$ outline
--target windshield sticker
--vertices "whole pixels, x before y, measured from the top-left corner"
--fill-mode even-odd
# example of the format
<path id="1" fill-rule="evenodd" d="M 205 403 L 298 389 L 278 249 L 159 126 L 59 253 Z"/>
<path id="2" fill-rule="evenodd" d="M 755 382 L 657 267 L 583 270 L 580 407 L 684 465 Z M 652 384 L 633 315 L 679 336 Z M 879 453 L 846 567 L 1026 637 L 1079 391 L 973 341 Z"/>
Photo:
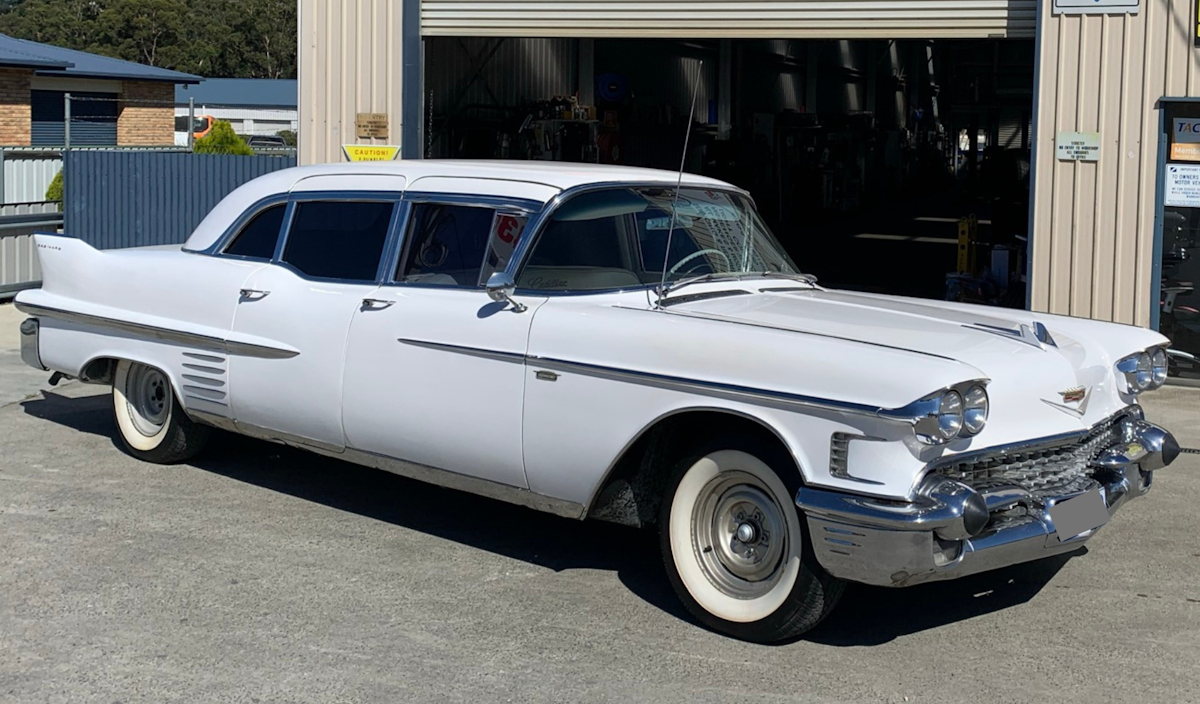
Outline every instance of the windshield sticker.
<path id="1" fill-rule="evenodd" d="M 650 218 L 646 221 L 646 231 L 664 231 L 670 229 L 672 218 L 669 216 Z M 677 215 L 675 221 L 675 227 L 685 229 L 693 227 L 694 221 L 687 216 Z"/>

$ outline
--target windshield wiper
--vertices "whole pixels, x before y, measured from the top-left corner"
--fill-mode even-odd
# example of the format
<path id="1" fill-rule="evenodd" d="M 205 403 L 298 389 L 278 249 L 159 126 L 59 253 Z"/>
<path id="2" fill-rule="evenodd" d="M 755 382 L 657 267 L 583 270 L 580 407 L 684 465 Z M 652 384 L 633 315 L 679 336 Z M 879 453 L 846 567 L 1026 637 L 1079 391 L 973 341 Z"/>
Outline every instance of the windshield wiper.
<path id="1" fill-rule="evenodd" d="M 733 280 L 740 280 L 741 278 L 751 274 L 747 272 L 711 272 L 708 273 L 678 280 L 671 282 L 659 289 L 659 294 L 660 298 L 664 298 L 672 292 L 688 285 L 730 278 Z"/>
<path id="2" fill-rule="evenodd" d="M 764 271 L 752 275 L 767 278 L 781 278 L 804 283 L 815 286 L 817 281 L 817 277 L 813 275 L 804 273 L 776 272 Z"/>
<path id="3" fill-rule="evenodd" d="M 673 292 L 688 285 L 726 279 L 737 281 L 749 278 L 781 278 L 795 281 L 815 287 L 817 279 L 811 274 L 797 273 L 762 271 L 764 272 L 712 272 L 671 282 L 659 290 L 659 298 L 663 299 Z"/>

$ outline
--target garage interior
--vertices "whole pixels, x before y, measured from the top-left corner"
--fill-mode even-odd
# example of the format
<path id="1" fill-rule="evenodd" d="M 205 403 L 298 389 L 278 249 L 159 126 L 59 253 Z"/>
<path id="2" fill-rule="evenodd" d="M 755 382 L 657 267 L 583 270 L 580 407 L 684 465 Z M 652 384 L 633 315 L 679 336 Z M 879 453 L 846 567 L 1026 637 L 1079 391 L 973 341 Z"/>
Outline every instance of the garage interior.
<path id="1" fill-rule="evenodd" d="M 696 105 L 685 169 L 722 179 L 746 189 L 798 266 L 829 286 L 865 291 L 1025 307 L 1024 261 L 1029 202 L 1029 167 L 1035 46 L 1031 39 L 832 40 L 714 40 L 428 37 L 424 40 L 425 152 L 431 158 L 533 159 L 609 163 L 678 170 L 694 86 Z"/>

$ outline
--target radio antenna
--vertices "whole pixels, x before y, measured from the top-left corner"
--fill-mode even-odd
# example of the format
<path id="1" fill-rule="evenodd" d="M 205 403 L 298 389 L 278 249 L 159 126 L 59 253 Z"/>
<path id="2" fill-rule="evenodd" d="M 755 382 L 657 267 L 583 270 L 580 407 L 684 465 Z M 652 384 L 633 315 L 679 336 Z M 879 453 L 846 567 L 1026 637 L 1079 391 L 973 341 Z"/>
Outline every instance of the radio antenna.
<path id="1" fill-rule="evenodd" d="M 695 109 L 700 81 L 703 74 L 703 63 L 702 59 L 698 64 L 696 77 L 693 86 L 691 104 L 685 130 L 685 137 L 676 187 L 673 198 L 670 224 L 667 238 L 660 284 L 658 288 L 658 298 L 655 305 L 656 308 L 661 308 L 661 302 L 666 293 L 666 281 L 673 231 L 677 221 L 677 207 L 687 155 L 688 147 L 693 126 Z"/>

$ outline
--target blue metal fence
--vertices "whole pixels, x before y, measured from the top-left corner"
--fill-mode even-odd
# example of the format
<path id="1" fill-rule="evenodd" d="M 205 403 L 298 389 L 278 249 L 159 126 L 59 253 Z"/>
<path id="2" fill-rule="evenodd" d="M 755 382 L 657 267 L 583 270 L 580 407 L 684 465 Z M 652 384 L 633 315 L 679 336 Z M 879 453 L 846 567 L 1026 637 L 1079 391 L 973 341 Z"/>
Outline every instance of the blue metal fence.
<path id="1" fill-rule="evenodd" d="M 100 249 L 183 243 L 201 219 L 225 196 L 239 186 L 259 176 L 295 165 L 295 157 L 208 155 L 184 153 L 114 151 L 64 151 L 64 233 L 77 237 Z"/>

